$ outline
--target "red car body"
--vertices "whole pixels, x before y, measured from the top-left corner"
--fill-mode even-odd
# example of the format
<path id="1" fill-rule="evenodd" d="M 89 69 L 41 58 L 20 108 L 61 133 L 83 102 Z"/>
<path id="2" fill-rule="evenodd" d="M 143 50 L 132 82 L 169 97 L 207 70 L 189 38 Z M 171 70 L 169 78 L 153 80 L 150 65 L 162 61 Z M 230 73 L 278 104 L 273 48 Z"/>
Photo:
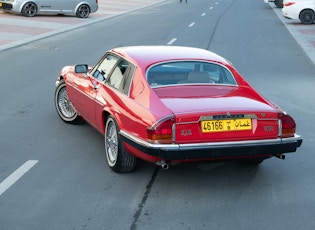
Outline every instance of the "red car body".
<path id="1" fill-rule="evenodd" d="M 295 152 L 302 142 L 302 137 L 295 133 L 296 125 L 292 117 L 276 105 L 268 101 L 256 91 L 250 85 L 227 60 L 209 51 L 197 48 L 169 46 L 133 46 L 111 49 L 92 69 L 85 65 L 67 66 L 62 69 L 56 84 L 55 102 L 58 114 L 67 123 L 80 123 L 85 120 L 105 136 L 105 151 L 109 165 L 115 172 L 128 172 L 134 169 L 137 157 L 166 167 L 173 162 L 199 161 L 208 160 L 212 161 L 243 160 L 258 163 L 265 159 L 275 156 L 282 158 L 284 153 Z"/>

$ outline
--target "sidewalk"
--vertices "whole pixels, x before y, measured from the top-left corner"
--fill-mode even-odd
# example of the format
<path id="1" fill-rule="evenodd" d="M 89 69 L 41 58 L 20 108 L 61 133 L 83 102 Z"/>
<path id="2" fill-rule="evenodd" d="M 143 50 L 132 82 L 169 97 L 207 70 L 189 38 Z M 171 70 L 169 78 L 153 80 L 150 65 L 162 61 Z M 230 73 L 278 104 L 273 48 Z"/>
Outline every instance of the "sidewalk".
<path id="1" fill-rule="evenodd" d="M 162 0 L 99 0 L 99 8 L 97 12 L 90 14 L 89 18 L 85 19 L 78 18 L 74 16 L 52 15 L 41 15 L 30 18 L 19 15 L 0 12 L 0 51 L 24 44 L 56 34 L 71 30 L 75 28 L 94 23 L 114 16 L 146 7 L 164 1 Z"/>
<path id="2" fill-rule="evenodd" d="M 305 25 L 301 24 L 299 20 L 297 20 L 287 19 L 283 17 L 281 9 L 277 8 L 274 7 L 274 4 L 270 4 L 270 5 L 291 34 L 304 51 L 309 57 L 314 64 L 315 64 L 315 24 L 307 25 Z"/>

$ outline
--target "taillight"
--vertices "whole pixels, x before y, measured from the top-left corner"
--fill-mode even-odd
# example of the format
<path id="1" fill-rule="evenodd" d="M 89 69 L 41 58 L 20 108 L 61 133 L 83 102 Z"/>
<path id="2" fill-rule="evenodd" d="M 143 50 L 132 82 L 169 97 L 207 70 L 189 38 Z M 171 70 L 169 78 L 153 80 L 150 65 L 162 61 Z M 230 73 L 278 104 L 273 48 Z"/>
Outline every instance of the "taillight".
<path id="1" fill-rule="evenodd" d="M 170 118 L 170 119 L 160 121 L 156 123 L 151 127 L 148 127 L 147 130 L 147 137 L 148 141 L 152 143 L 169 144 L 173 142 L 173 138 L 175 121 L 174 118 Z"/>
<path id="2" fill-rule="evenodd" d="M 296 124 L 294 120 L 290 115 L 282 113 L 280 113 L 279 116 L 279 128 L 281 131 L 282 132 L 278 134 L 282 137 L 290 137 L 294 136 L 296 129 Z"/>
<path id="3" fill-rule="evenodd" d="M 295 2 L 291 1 L 292 2 L 287 2 L 283 4 L 283 5 L 287 7 L 295 4 Z"/>

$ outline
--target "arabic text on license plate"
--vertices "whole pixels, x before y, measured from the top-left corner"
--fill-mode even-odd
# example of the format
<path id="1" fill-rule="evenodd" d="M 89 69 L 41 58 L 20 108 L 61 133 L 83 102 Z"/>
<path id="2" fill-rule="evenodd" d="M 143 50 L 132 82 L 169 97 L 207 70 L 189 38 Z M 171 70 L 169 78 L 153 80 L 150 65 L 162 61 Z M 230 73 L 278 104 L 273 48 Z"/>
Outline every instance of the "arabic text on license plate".
<path id="1" fill-rule="evenodd" d="M 245 119 L 236 119 L 216 120 L 209 120 L 203 121 L 201 122 L 201 126 L 202 132 L 218 132 L 235 131 L 246 130 L 250 130 L 252 129 L 252 125 L 250 117 Z"/>

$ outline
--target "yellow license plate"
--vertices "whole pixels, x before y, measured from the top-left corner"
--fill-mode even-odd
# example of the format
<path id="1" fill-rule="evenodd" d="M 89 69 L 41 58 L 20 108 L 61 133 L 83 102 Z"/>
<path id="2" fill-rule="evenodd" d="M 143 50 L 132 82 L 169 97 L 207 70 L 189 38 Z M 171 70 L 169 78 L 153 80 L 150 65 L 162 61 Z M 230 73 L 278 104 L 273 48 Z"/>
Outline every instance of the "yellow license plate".
<path id="1" fill-rule="evenodd" d="M 201 121 L 201 126 L 202 132 L 206 133 L 209 132 L 225 132 L 232 131 L 251 130 L 252 128 L 252 123 L 250 118 L 246 118 L 244 119 L 233 119 L 215 120 L 211 120 Z"/>

